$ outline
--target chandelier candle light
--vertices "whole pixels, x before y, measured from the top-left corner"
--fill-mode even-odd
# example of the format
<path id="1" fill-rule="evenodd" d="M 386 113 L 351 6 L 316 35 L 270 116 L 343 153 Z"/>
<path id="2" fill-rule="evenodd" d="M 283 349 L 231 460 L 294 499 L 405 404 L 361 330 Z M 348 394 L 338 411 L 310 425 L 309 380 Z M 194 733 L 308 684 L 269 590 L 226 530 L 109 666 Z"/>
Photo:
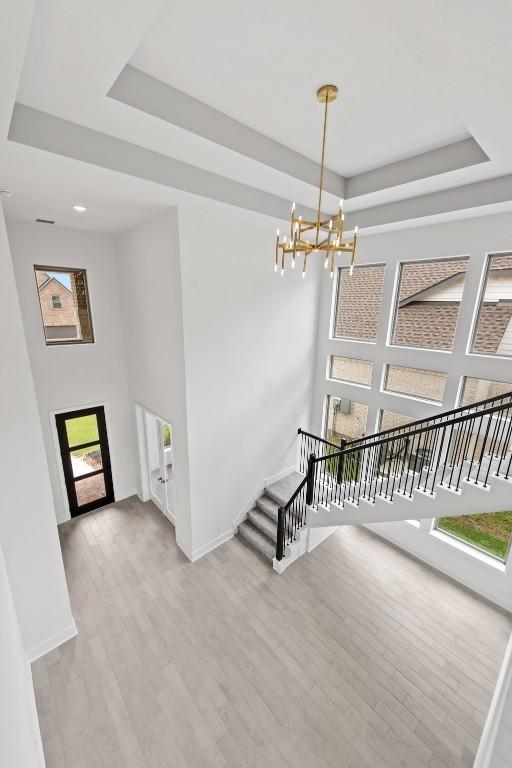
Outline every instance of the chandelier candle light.
<path id="1" fill-rule="evenodd" d="M 291 216 L 290 237 L 288 242 L 286 235 L 281 241 L 279 229 L 277 230 L 275 252 L 275 269 L 276 273 L 281 262 L 281 276 L 285 272 L 285 257 L 291 253 L 291 268 L 295 268 L 297 255 L 303 254 L 302 278 L 306 276 L 308 255 L 315 250 L 324 254 L 324 269 L 328 267 L 330 261 L 330 278 L 334 276 L 336 254 L 347 252 L 351 254 L 350 272 L 352 276 L 354 266 L 358 226 L 354 230 L 353 239 L 343 242 L 344 217 L 343 208 L 343 200 L 340 200 L 338 213 L 322 221 L 321 206 L 322 200 L 326 135 L 328 104 L 336 99 L 338 95 L 338 88 L 334 85 L 324 85 L 317 90 L 317 98 L 320 102 L 325 104 L 320 174 L 318 207 L 316 221 L 304 220 L 302 216 L 296 216 L 296 206 L 293 202 Z M 313 239 L 304 239 L 304 233 L 312 232 Z"/>

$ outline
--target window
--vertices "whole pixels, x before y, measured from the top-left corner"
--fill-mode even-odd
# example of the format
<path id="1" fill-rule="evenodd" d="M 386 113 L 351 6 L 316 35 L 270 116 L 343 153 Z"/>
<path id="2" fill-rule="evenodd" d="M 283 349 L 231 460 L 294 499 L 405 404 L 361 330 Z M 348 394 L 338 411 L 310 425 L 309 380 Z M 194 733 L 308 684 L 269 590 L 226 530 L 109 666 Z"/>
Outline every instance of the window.
<path id="1" fill-rule="evenodd" d="M 419 433 L 410 437 L 405 436 L 404 440 L 394 445 L 390 443 L 384 445 L 379 456 L 379 465 L 382 473 L 387 474 L 389 468 L 402 460 L 406 463 L 409 470 L 416 472 L 420 472 L 427 467 L 432 456 L 429 433 Z M 381 410 L 379 431 L 394 430 L 411 423 L 417 419 L 393 411 Z"/>
<path id="2" fill-rule="evenodd" d="M 382 295 L 384 265 L 355 266 L 352 276 L 348 268 L 339 268 L 338 273 L 338 286 L 333 334 L 335 338 L 345 338 L 372 342 L 376 342 Z"/>
<path id="3" fill-rule="evenodd" d="M 457 517 L 442 518 L 437 521 L 437 529 L 482 551 L 502 561 L 506 561 L 510 545 L 512 534 L 512 511 L 503 511 L 503 512 Z"/>
<path id="4" fill-rule="evenodd" d="M 506 382 L 501 382 L 477 378 L 465 377 L 464 379 L 460 402 L 460 406 L 465 406 L 470 404 L 502 395 L 512 391 L 512 383 Z"/>
<path id="5" fill-rule="evenodd" d="M 373 363 L 369 361 L 351 358 L 347 357 L 331 356 L 330 361 L 329 378 L 354 383 L 367 386 L 371 385 L 373 369 Z"/>
<path id="6" fill-rule="evenodd" d="M 473 338 L 471 351 L 480 354 L 512 357 L 512 254 L 491 256 L 488 261 L 486 277 L 479 308 L 479 313 Z"/>
<path id="7" fill-rule="evenodd" d="M 331 442 L 338 444 L 343 440 L 353 440 L 361 437 L 365 434 L 368 411 L 367 405 L 352 401 L 347 399 L 329 395 L 327 401 L 326 438 Z"/>
<path id="8" fill-rule="evenodd" d="M 86 272 L 82 269 L 71 269 L 56 267 L 48 267 L 36 266 L 35 271 L 36 282 L 46 343 L 49 346 L 59 344 L 82 343 L 89 343 L 94 341 L 87 285 Z"/>
<path id="9" fill-rule="evenodd" d="M 386 410 L 382 410 L 380 414 L 379 427 L 379 431 L 385 431 L 393 429 L 396 429 L 414 421 L 415 419 L 396 412 Z"/>
<path id="10" fill-rule="evenodd" d="M 410 262 L 401 265 L 399 287 L 392 339 L 392 344 L 402 346 L 446 350 L 452 349 L 464 284 L 468 258 L 434 261 Z"/>
<path id="11" fill-rule="evenodd" d="M 439 372 L 395 365 L 387 365 L 386 369 L 384 389 L 387 391 L 430 400 L 436 402 L 442 402 L 443 400 L 447 378 L 447 374 Z"/>

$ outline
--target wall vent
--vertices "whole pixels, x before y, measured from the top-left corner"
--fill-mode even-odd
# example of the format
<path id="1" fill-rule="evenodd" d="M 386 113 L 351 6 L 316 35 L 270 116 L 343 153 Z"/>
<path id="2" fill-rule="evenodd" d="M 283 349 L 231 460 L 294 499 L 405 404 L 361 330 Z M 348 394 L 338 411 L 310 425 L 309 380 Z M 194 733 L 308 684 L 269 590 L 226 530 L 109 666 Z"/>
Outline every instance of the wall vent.
<path id="1" fill-rule="evenodd" d="M 49 224 L 53 224 L 56 222 L 53 220 L 46 219 L 40 218 L 36 218 L 36 222 L 39 223 Z"/>

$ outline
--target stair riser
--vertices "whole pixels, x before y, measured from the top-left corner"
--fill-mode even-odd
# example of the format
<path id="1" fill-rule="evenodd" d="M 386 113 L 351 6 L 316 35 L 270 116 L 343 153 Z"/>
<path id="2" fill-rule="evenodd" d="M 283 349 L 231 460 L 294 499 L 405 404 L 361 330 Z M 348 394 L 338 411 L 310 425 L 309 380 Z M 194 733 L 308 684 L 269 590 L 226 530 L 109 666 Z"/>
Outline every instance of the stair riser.
<path id="1" fill-rule="evenodd" d="M 257 528 L 265 535 L 274 542 L 277 542 L 277 526 L 273 525 L 271 519 L 265 516 L 265 521 L 260 520 L 257 516 L 252 514 L 250 511 L 248 518 L 253 525 Z"/>
<path id="2" fill-rule="evenodd" d="M 274 522 L 277 524 L 278 518 L 278 512 L 277 508 L 270 508 L 269 503 L 270 501 L 268 497 L 262 497 L 256 500 L 256 507 L 266 515 Z"/>
<path id="3" fill-rule="evenodd" d="M 275 556 L 275 546 L 269 539 L 263 536 L 259 530 L 253 528 L 245 523 L 244 523 L 238 528 L 238 533 L 241 538 L 254 549 L 260 553 L 266 559 L 272 561 Z"/>

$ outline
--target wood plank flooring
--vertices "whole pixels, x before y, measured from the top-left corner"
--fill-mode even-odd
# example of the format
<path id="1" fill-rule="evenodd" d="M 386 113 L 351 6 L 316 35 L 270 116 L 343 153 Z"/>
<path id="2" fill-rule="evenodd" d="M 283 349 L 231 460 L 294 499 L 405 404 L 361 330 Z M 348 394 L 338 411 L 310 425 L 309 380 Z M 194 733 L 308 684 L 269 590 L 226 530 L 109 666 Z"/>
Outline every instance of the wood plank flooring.
<path id="1" fill-rule="evenodd" d="M 237 537 L 192 565 L 177 548 L 173 528 L 152 504 L 131 499 L 83 516 L 59 528 L 78 636 L 32 665 L 47 768 L 426 768 L 471 767 L 512 623 L 510 617 L 362 529 L 345 527 L 279 576 Z"/>

